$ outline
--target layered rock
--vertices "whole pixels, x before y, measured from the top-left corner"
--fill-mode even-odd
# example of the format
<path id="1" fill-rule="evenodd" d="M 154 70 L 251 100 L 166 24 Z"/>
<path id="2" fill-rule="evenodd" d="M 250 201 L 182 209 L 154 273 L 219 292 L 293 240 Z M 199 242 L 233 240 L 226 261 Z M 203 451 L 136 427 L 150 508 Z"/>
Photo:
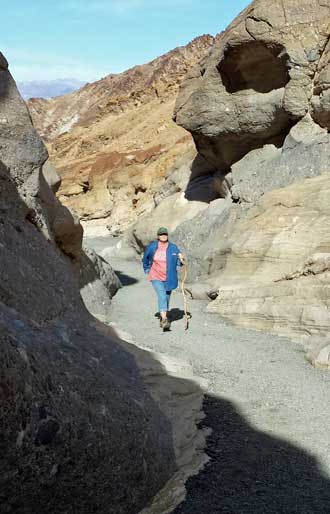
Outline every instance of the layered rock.
<path id="1" fill-rule="evenodd" d="M 176 159 L 192 146 L 191 137 L 171 120 L 177 90 L 186 73 L 208 52 L 216 39 L 211 36 L 201 36 L 184 47 L 177 48 L 147 64 L 135 67 L 121 74 L 108 76 L 69 95 L 49 100 L 33 99 L 29 102 L 29 109 L 39 131 L 47 144 L 51 159 L 58 169 L 63 179 L 59 197 L 64 204 L 75 209 L 83 220 L 104 219 L 103 226 L 108 225 L 111 232 L 116 233 L 128 227 L 143 213 L 154 208 L 153 196 L 163 184 L 165 175 Z"/>
<path id="2" fill-rule="evenodd" d="M 104 332 L 85 308 L 79 290 L 78 262 L 81 256 L 81 227 L 55 198 L 45 176 L 55 190 L 57 181 L 54 170 L 42 169 L 47 157 L 46 149 L 32 125 L 27 109 L 19 95 L 4 58 L 0 53 L 0 258 L 1 262 L 0 301 L 0 351 L 1 355 L 0 388 L 1 459 L 0 479 L 1 512 L 29 514 L 38 512 L 57 513 L 134 513 L 147 505 L 176 469 L 171 425 L 147 390 L 134 358 L 113 335 Z M 101 273 L 89 274 L 90 268 L 82 266 L 81 282 L 85 287 Z"/>
<path id="3" fill-rule="evenodd" d="M 330 303 L 329 299 L 330 283 L 330 208 L 329 204 L 330 184 L 330 173 L 313 179 L 307 179 L 292 186 L 268 193 L 233 224 L 223 225 L 217 235 L 223 247 L 214 248 L 210 270 L 212 278 L 208 282 L 218 290 L 218 298 L 207 308 L 212 312 L 217 312 L 244 326 L 266 329 L 285 335 L 303 336 L 328 334 L 330 326 Z M 223 260 L 223 269 L 219 270 L 219 260 Z M 222 230 L 227 236 L 227 240 L 221 235 Z"/>

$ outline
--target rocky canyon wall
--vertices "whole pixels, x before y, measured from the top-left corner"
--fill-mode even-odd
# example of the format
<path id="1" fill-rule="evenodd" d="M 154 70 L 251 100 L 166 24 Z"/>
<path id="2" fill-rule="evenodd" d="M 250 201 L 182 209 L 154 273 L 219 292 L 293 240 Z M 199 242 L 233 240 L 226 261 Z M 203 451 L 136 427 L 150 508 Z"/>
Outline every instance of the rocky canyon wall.
<path id="1" fill-rule="evenodd" d="M 78 220 L 53 196 L 59 182 L 54 170 L 43 164 L 49 155 L 33 126 L 26 106 L 18 93 L 4 57 L 0 54 L 0 340 L 1 367 L 0 374 L 0 494 L 1 512 L 29 514 L 42 513 L 135 513 L 148 504 L 177 468 L 172 436 L 172 425 L 148 391 L 134 357 L 109 331 L 105 333 L 84 306 L 79 289 L 99 280 L 109 288 L 116 288 L 115 280 L 103 269 L 101 260 L 95 270 L 95 256 L 81 251 L 82 230 Z"/>

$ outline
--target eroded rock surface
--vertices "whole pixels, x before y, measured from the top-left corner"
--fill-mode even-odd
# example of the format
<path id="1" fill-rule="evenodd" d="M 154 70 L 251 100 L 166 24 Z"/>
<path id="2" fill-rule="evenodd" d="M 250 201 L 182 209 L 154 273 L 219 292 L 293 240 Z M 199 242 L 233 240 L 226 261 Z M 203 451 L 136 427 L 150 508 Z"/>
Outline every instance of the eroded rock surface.
<path id="1" fill-rule="evenodd" d="M 85 307 L 79 292 L 78 262 L 81 252 L 81 227 L 53 196 L 48 180 L 55 186 L 56 180 L 44 177 L 42 168 L 47 158 L 47 152 L 32 124 L 26 107 L 19 95 L 4 58 L 0 53 L 0 276 L 0 351 L 2 364 L 0 374 L 0 419 L 1 431 L 0 454 L 0 492 L 1 512 L 29 514 L 42 513 L 134 513 L 145 507 L 171 476 L 176 467 L 170 424 L 146 389 L 134 357 L 120 345 L 120 340 L 103 333 Z M 99 277 L 97 271 L 92 277 L 83 266 L 82 279 L 85 286 Z M 111 280 L 109 275 L 101 277 L 104 281 Z M 56 225 L 60 215 L 63 220 Z"/>
<path id="2" fill-rule="evenodd" d="M 318 108 L 326 118 L 327 106 L 327 79 L 329 43 L 329 3 L 317 1 L 278 0 L 270 4 L 263 0 L 256 0 L 233 22 L 215 44 L 210 54 L 190 73 L 188 78 L 183 84 L 176 105 L 175 116 L 176 122 L 192 133 L 198 150 L 206 159 L 219 169 L 225 171 L 251 151 L 270 144 L 281 147 L 292 126 L 309 112 L 317 124 L 318 118 L 314 115 Z"/>

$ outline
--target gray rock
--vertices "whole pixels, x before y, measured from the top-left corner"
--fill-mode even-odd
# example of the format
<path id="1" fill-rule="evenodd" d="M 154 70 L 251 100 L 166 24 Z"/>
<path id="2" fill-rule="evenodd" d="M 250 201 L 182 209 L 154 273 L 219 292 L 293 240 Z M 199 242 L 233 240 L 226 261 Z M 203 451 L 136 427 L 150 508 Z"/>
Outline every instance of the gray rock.
<path id="1" fill-rule="evenodd" d="M 185 192 L 185 198 L 191 201 L 199 201 L 209 203 L 217 198 L 226 196 L 228 189 L 226 182 L 225 175 L 214 168 L 199 154 L 194 151 L 189 151 L 179 158 L 172 168 L 169 169 L 167 179 L 154 198 L 156 206 L 167 197 L 179 192 Z"/>
<path id="2" fill-rule="evenodd" d="M 6 70 L 8 67 L 8 63 L 6 59 L 2 53 L 0 51 L 0 67 Z"/>
<path id="3" fill-rule="evenodd" d="M 135 514 L 147 505 L 171 476 L 176 468 L 171 425 L 147 390 L 133 356 L 120 342 L 117 336 L 90 314 L 84 305 L 79 290 L 78 260 L 81 249 L 82 227 L 54 196 L 42 173 L 42 167 L 47 157 L 46 149 L 32 126 L 29 114 L 24 103 L 18 95 L 14 81 L 0 64 L 0 121 L 0 152 L 0 359 L 3 364 L 0 371 L 0 491 L 1 513 L 91 514 Z M 106 287 L 111 294 L 116 280 L 112 271 L 102 260 L 87 252 L 82 259 L 81 282 L 92 282 L 96 294 Z"/>
<path id="4" fill-rule="evenodd" d="M 188 264 L 188 280 L 191 282 L 197 281 L 202 277 L 209 274 L 214 256 L 214 253 L 226 251 L 223 249 L 226 239 L 226 224 L 228 219 L 231 219 L 235 210 L 232 205 L 229 199 L 219 199 L 212 202 L 207 209 L 198 214 L 191 220 L 180 224 L 173 233 L 171 237 L 187 258 Z"/>
<path id="5" fill-rule="evenodd" d="M 109 319 L 109 310 L 111 303 L 111 299 L 122 286 L 120 281 L 110 264 L 88 246 L 84 246 L 80 262 L 80 293 L 88 310 L 98 318 Z"/>
<path id="6" fill-rule="evenodd" d="M 51 188 L 56 189 L 57 182 L 54 170 L 49 170 L 49 165 L 45 164 L 48 156 L 45 146 L 33 126 L 27 106 L 18 93 L 15 83 L 8 70 L 0 68 L 0 119 L 5 120 L 0 126 L 0 156 L 3 164 L 8 168 L 10 175 L 17 187 L 26 209 L 26 216 L 48 239 L 56 243 L 66 255 L 78 262 L 80 255 L 83 230 L 78 219 L 55 198 Z"/>
<path id="7" fill-rule="evenodd" d="M 250 152 L 271 143 L 281 147 L 292 126 L 305 116 L 311 110 L 311 99 L 313 95 L 321 95 L 318 101 L 314 101 L 314 119 L 322 124 L 328 110 L 327 94 L 323 92 L 328 80 L 329 26 L 328 28 L 329 4 L 321 4 L 316 0 L 289 0 L 274 3 L 273 9 L 263 0 L 255 0 L 228 28 L 217 41 L 208 57 L 188 75 L 182 86 L 176 105 L 174 119 L 192 134 L 199 152 L 211 165 L 224 172 Z M 313 93 L 315 76 L 318 83 Z"/>
<path id="8" fill-rule="evenodd" d="M 44 164 L 42 168 L 42 172 L 47 183 L 54 194 L 57 192 L 61 184 L 61 178 L 55 167 L 53 166 L 49 160 L 47 160 Z"/>
<path id="9" fill-rule="evenodd" d="M 306 352 L 306 359 L 317 368 L 326 369 L 330 369 L 330 343 L 329 338 L 325 337 L 317 337 L 313 336 L 315 337 L 310 337 L 304 345 Z"/>
<path id="10" fill-rule="evenodd" d="M 232 176 L 233 180 L 232 195 L 234 199 L 246 202 L 254 202 L 267 191 L 284 187 L 302 179 L 319 175 L 327 171 L 330 157 L 330 137 L 326 130 L 315 124 L 309 115 L 308 115 L 293 127 L 285 140 L 282 148 L 277 148 L 273 145 L 267 145 L 261 149 L 252 151 L 232 167 Z"/>

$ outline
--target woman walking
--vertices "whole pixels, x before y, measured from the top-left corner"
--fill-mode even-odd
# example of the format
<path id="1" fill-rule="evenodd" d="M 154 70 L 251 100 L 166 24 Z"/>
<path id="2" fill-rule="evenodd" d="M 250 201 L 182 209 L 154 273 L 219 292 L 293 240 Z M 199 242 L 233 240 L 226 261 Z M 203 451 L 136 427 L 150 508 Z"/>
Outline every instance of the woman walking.
<path id="1" fill-rule="evenodd" d="M 146 248 L 143 259 L 143 267 L 146 274 L 148 274 L 148 278 L 155 290 L 158 300 L 158 306 L 161 320 L 160 325 L 163 330 L 169 330 L 170 326 L 170 322 L 168 316 L 170 298 L 172 290 L 176 289 L 178 285 L 178 277 L 177 270 L 178 266 L 184 264 L 184 257 L 177 246 L 173 243 L 169 242 L 168 235 L 168 230 L 164 227 L 160 227 L 157 232 L 157 240 L 151 242 Z"/>

